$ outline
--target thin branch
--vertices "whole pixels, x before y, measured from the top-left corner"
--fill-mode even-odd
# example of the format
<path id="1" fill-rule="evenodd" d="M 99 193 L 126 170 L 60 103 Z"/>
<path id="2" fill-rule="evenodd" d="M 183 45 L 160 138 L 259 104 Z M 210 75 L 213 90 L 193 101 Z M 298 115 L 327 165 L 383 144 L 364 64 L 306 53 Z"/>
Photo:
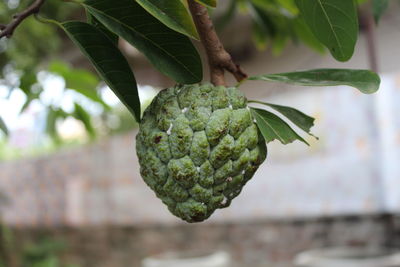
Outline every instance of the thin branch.
<path id="1" fill-rule="evenodd" d="M 369 3 L 368 5 L 364 7 L 365 8 L 361 10 L 361 20 L 362 26 L 366 27 L 365 28 L 365 31 L 367 43 L 367 48 L 369 61 L 370 65 L 370 69 L 375 72 L 378 72 L 378 60 L 376 44 L 375 25 L 374 17 L 373 17 L 371 4 Z"/>
<path id="2" fill-rule="evenodd" d="M 239 65 L 235 64 L 232 59 L 230 54 L 225 50 L 215 30 L 213 23 L 208 14 L 207 8 L 193 0 L 188 0 L 189 7 L 200 36 L 201 41 L 206 51 L 210 68 L 211 82 L 215 85 L 226 85 L 224 74 L 225 69 L 232 74 L 238 82 L 239 82 L 247 78 L 247 74 L 243 72 Z"/>
<path id="3" fill-rule="evenodd" d="M 42 5 L 44 4 L 45 0 L 37 0 L 25 10 L 22 12 L 13 16 L 13 20 L 8 24 L 0 24 L 0 39 L 4 37 L 10 38 L 14 32 L 17 27 L 28 17 L 34 14 L 38 13 Z"/>

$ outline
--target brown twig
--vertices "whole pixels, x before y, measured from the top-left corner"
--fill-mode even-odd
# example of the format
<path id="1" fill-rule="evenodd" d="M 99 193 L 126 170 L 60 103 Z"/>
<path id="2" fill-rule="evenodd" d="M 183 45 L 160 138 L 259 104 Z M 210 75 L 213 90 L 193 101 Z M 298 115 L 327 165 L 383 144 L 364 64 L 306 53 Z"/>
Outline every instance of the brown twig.
<path id="1" fill-rule="evenodd" d="M 375 25 L 374 16 L 373 18 L 372 9 L 372 4 L 369 3 L 361 12 L 361 22 L 365 28 L 365 31 L 367 43 L 367 47 L 370 66 L 370 69 L 375 72 L 378 72 L 378 60 L 376 44 Z"/>
<path id="2" fill-rule="evenodd" d="M 211 82 L 215 85 L 226 85 L 224 74 L 224 70 L 226 70 L 232 74 L 238 82 L 244 80 L 247 76 L 240 67 L 240 66 L 234 63 L 229 53 L 224 48 L 214 28 L 214 26 L 208 14 L 207 8 L 193 0 L 188 0 L 189 7 L 200 36 L 201 41 L 206 51 L 210 68 Z"/>
<path id="3" fill-rule="evenodd" d="M 0 24 L 0 31 L 1 29 L 0 35 L 0 39 L 4 37 L 10 38 L 14 32 L 17 27 L 28 17 L 34 14 L 38 13 L 42 5 L 44 4 L 45 0 L 37 0 L 25 10 L 22 12 L 13 16 L 13 20 L 8 24 Z"/>

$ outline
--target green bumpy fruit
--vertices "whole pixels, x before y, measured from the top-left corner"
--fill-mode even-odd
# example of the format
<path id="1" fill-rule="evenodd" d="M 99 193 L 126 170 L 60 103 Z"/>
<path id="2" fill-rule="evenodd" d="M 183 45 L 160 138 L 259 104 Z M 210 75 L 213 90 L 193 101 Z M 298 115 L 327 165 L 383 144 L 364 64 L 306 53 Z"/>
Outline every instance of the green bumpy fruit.
<path id="1" fill-rule="evenodd" d="M 173 214 L 188 222 L 199 222 L 205 220 L 217 209 L 229 206 L 232 199 L 239 195 L 243 187 L 252 177 L 260 165 L 266 158 L 266 144 L 254 122 L 244 94 L 236 88 L 215 87 L 208 85 L 190 85 L 178 86 L 163 90 L 158 94 L 144 113 L 137 138 L 137 153 L 141 167 L 140 172 L 145 182 L 168 207 Z"/>

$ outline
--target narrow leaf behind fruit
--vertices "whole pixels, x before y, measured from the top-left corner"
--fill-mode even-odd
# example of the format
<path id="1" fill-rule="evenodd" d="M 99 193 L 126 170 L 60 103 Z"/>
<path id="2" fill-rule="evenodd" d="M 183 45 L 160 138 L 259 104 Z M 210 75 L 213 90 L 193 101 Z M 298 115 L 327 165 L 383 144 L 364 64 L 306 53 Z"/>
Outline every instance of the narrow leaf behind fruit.
<path id="1" fill-rule="evenodd" d="M 115 0 L 105 0 L 101 1 L 93 0 L 87 0 L 83 4 L 89 11 L 93 15 L 109 29 L 123 38 L 142 52 L 159 71 L 174 79 L 177 83 L 189 84 L 196 83 L 202 80 L 202 66 L 200 57 L 197 51 L 189 39 L 185 36 L 167 27 L 150 14 L 135 1 L 129 0 L 118 0 L 118 5 L 115 5 Z"/>
<path id="2" fill-rule="evenodd" d="M 313 70 L 284 73 L 270 74 L 255 76 L 248 79 L 253 80 L 261 80 L 266 81 L 281 82 L 298 85 L 313 86 L 332 86 L 347 85 L 358 89 L 363 93 L 369 94 L 374 93 L 379 89 L 380 83 L 380 79 L 378 75 L 372 71 L 366 70 L 340 69 L 315 69 Z"/>
<path id="3" fill-rule="evenodd" d="M 75 43 L 94 65 L 96 69 L 109 86 L 135 117 L 137 121 L 140 121 L 140 103 L 137 86 L 135 78 L 127 61 L 119 50 L 107 36 L 95 27 L 87 23 L 81 22 L 66 22 L 61 24 L 61 25 L 71 39 Z"/>
<path id="4" fill-rule="evenodd" d="M 7 127 L 5 123 L 1 117 L 0 118 L 0 129 L 7 137 L 9 134 L 9 132 Z"/>
<path id="5" fill-rule="evenodd" d="M 358 36 L 358 19 L 355 1 L 351 0 L 295 0 L 302 16 L 313 33 L 330 51 L 334 58 L 340 61 L 347 61 L 352 57 Z"/>
<path id="6" fill-rule="evenodd" d="M 256 120 L 257 125 L 260 131 L 264 137 L 267 143 L 277 140 L 284 144 L 288 144 L 298 140 L 305 143 L 305 144 L 309 145 L 306 141 L 291 128 L 286 122 L 276 115 L 268 111 L 256 108 L 251 108 L 251 113 L 252 111 L 253 116 Z"/>
<path id="7" fill-rule="evenodd" d="M 262 104 L 268 106 L 277 111 L 283 115 L 298 127 L 307 133 L 312 136 L 315 136 L 311 133 L 311 129 L 314 125 L 314 123 L 315 119 L 294 108 L 285 106 L 268 103 L 259 101 L 252 100 L 248 102 L 251 103 L 255 103 Z"/>
<path id="8" fill-rule="evenodd" d="M 188 10 L 180 0 L 136 0 L 140 5 L 160 21 L 170 28 L 187 36 L 195 39 L 199 39 L 199 36 L 192 18 Z"/>

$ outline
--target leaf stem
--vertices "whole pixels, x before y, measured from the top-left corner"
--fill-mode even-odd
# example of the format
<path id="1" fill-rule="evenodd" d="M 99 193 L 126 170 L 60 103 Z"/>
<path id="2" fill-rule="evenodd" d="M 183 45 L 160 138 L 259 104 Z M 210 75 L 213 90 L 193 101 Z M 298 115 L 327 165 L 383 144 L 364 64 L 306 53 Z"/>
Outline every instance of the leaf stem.
<path id="1" fill-rule="evenodd" d="M 211 82 L 217 86 L 221 85 L 225 87 L 226 83 L 224 75 L 225 70 L 231 73 L 235 78 L 239 82 L 247 78 L 247 74 L 243 72 L 239 65 L 235 64 L 230 54 L 225 49 L 216 32 L 212 21 L 209 16 L 207 8 L 193 0 L 188 0 L 188 4 L 201 40 L 207 54 L 210 71 Z"/>

